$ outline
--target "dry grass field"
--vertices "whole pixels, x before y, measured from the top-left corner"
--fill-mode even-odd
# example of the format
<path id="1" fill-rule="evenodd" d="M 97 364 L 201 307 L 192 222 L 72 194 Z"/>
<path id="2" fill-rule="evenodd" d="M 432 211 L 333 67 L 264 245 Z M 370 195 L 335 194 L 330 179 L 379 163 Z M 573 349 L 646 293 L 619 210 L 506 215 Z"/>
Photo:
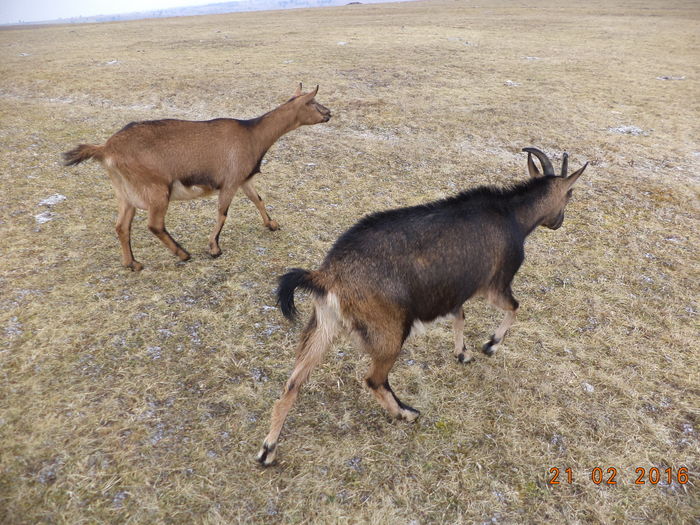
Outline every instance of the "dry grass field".
<path id="1" fill-rule="evenodd" d="M 553 1 L 484 0 L 476 3 L 444 0 L 101 24 L 0 29 L 0 520 L 4 524 L 71 523 L 698 523 L 700 519 L 700 285 L 700 7 L 695 0 Z M 573 169 L 588 161 L 560 231 L 538 230 L 528 239 L 525 262 L 512 287 L 521 303 L 519 318 L 497 354 L 464 367 L 452 358 L 451 322 L 436 324 L 408 341 L 392 373 L 392 386 L 422 416 L 413 424 L 390 420 L 362 383 L 368 361 L 345 339 L 340 339 L 304 389 L 284 428 L 276 465 L 263 470 L 253 459 L 268 428 L 270 410 L 289 374 L 301 325 L 290 326 L 275 307 L 275 279 L 289 267 L 316 268 L 337 236 L 367 212 L 431 201 L 480 184 L 506 184 L 527 178 L 525 146 L 540 147 L 558 164 L 565 149 Z M 100 143 L 129 121 L 162 118 L 255 117 L 285 101 L 298 83 L 321 86 L 317 99 L 335 113 L 332 121 L 286 134 L 270 151 L 256 185 L 282 229 L 266 231 L 252 203 L 237 194 L 221 239 L 224 256 L 212 260 L 206 253 L 207 237 L 216 217 L 215 198 L 171 204 L 167 227 L 194 257 L 183 265 L 147 230 L 144 212 L 138 213 L 133 230 L 134 251 L 146 269 L 136 274 L 121 267 L 114 227 L 116 204 L 107 176 L 96 163 L 64 169 L 59 154 L 81 142 Z M 466 305 L 465 341 L 477 348 L 499 322 L 502 314 L 478 299 Z M 549 484 L 552 466 L 561 469 L 558 485 Z M 299 296 L 303 317 L 308 316 L 310 300 Z M 596 467 L 602 469 L 603 483 L 590 479 Z M 687 467 L 688 483 L 678 482 Z"/>

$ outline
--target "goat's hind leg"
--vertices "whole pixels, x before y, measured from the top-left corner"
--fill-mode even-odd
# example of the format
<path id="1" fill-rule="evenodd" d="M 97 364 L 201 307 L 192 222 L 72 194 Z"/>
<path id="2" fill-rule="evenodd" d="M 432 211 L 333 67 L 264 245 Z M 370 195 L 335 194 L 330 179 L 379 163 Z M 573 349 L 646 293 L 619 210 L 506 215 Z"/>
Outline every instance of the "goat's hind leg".
<path id="1" fill-rule="evenodd" d="M 136 211 L 135 207 L 128 202 L 123 196 L 118 196 L 119 211 L 115 229 L 121 246 L 122 256 L 122 261 L 124 266 L 129 268 L 133 271 L 139 271 L 143 269 L 143 265 L 139 262 L 135 260 L 131 247 L 130 239 L 131 225 Z"/>
<path id="2" fill-rule="evenodd" d="M 501 323 L 489 340 L 482 346 L 482 350 L 486 355 L 491 356 L 494 354 L 498 346 L 502 341 L 507 331 L 515 320 L 517 311 L 519 304 L 517 300 L 513 297 L 511 288 L 509 286 L 502 291 L 498 291 L 490 292 L 487 298 L 490 303 L 502 310 L 506 311 L 505 315 Z"/>
<path id="3" fill-rule="evenodd" d="M 151 197 L 148 210 L 148 227 L 150 231 L 160 239 L 167 248 L 171 251 L 182 261 L 186 261 L 190 259 L 190 254 L 179 245 L 168 232 L 165 228 L 165 216 L 169 202 L 169 196 L 166 192 L 161 194 Z"/>
<path id="4" fill-rule="evenodd" d="M 257 456 L 257 461 L 264 466 L 268 466 L 274 463 L 278 439 L 287 416 L 296 399 L 301 386 L 306 382 L 312 370 L 321 360 L 331 343 L 337 330 L 337 321 L 330 315 L 318 315 L 316 310 L 304 330 L 297 352 L 296 364 L 280 398 L 273 406 L 270 429 Z"/>
<path id="5" fill-rule="evenodd" d="M 463 332 L 464 326 L 464 312 L 461 304 L 454 313 L 453 321 L 454 343 L 454 355 L 459 362 L 465 364 L 473 362 L 474 358 L 471 353 L 464 344 L 464 336 Z"/>
<path id="6" fill-rule="evenodd" d="M 367 385 L 378 402 L 393 417 L 413 421 L 419 416 L 420 412 L 400 400 L 391 387 L 388 380 L 388 375 L 400 352 L 403 338 L 399 337 L 383 337 L 381 341 L 365 341 L 365 349 L 372 359 L 372 363 L 366 379 Z"/>

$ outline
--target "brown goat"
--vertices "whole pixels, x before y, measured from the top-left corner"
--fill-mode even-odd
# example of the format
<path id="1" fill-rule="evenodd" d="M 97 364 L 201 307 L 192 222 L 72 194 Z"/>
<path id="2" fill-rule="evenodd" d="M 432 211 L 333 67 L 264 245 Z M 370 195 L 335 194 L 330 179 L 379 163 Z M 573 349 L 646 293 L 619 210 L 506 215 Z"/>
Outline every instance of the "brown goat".
<path id="1" fill-rule="evenodd" d="M 483 347 L 483 352 L 491 357 L 515 319 L 519 303 L 512 295 L 511 282 L 524 259 L 524 240 L 539 224 L 554 230 L 562 225 L 565 207 L 572 193 L 572 186 L 587 166 L 566 177 L 566 153 L 560 177 L 555 175 L 551 163 L 544 153 L 534 148 L 526 148 L 531 179 L 510 188 L 479 187 L 450 198 L 424 205 L 381 212 L 365 217 L 338 239 L 317 271 L 294 269 L 279 279 L 278 302 L 286 318 L 295 318 L 294 292 L 297 287 L 311 291 L 314 299 L 314 311 L 297 347 L 296 364 L 281 397 L 274 405 L 270 430 L 256 459 L 266 466 L 274 461 L 278 439 L 288 413 L 314 366 L 318 364 L 339 331 L 343 328 L 373 360 L 365 381 L 378 402 L 394 417 L 414 420 L 419 412 L 400 401 L 389 384 L 388 375 L 406 339 L 415 327 L 446 315 L 453 318 L 455 357 L 463 364 L 474 360 L 463 342 L 463 303 L 473 296 L 483 296 L 493 305 L 506 312 L 503 321 Z M 545 174 L 540 174 L 532 159 L 533 154 L 539 158 Z"/>
<path id="2" fill-rule="evenodd" d="M 222 118 L 206 121 L 189 121 L 170 119 L 131 123 L 110 137 L 104 145 L 80 145 L 63 155 L 67 166 L 78 164 L 91 158 L 98 160 L 108 172 L 117 197 L 119 210 L 116 226 L 116 231 L 121 245 L 123 264 L 137 272 L 144 266 L 134 259 L 130 242 L 131 225 L 136 208 L 148 211 L 148 228 L 183 262 L 191 257 L 172 237 L 165 228 L 165 216 L 170 200 L 187 200 L 206 196 L 218 191 L 218 220 L 209 238 L 208 250 L 212 258 L 222 254 L 218 241 L 233 196 L 240 186 L 260 212 L 265 226 L 274 231 L 279 227 L 270 217 L 252 183 L 253 176 L 259 173 L 262 160 L 268 149 L 283 135 L 301 126 L 327 122 L 331 117 L 331 111 L 314 100 L 319 88 L 303 95 L 300 83 L 291 100 L 260 117 L 249 120 Z"/>

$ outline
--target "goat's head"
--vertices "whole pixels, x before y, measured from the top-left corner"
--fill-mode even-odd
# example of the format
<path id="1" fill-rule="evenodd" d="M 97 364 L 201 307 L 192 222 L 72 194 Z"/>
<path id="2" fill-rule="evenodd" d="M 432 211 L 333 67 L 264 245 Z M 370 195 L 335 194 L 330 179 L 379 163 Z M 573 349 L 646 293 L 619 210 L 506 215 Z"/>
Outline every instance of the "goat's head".
<path id="1" fill-rule="evenodd" d="M 529 147 L 523 149 L 528 155 L 527 165 L 530 177 L 545 177 L 550 178 L 549 193 L 546 199 L 542 202 L 544 215 L 544 219 L 541 224 L 548 228 L 555 230 L 562 226 L 565 208 L 572 194 L 572 186 L 587 167 L 588 163 L 572 174 L 567 176 L 568 162 L 568 153 L 563 154 L 561 173 L 557 176 L 551 163 L 546 154 L 535 148 Z M 541 174 L 533 160 L 533 155 L 539 159 L 543 172 Z"/>
<path id="2" fill-rule="evenodd" d="M 300 82 L 293 96 L 289 101 L 295 108 L 297 112 L 297 120 L 300 125 L 311 125 L 329 121 L 331 117 L 331 111 L 327 108 L 316 101 L 315 97 L 318 91 L 318 84 L 314 90 L 305 94 L 302 93 L 302 85 Z"/>

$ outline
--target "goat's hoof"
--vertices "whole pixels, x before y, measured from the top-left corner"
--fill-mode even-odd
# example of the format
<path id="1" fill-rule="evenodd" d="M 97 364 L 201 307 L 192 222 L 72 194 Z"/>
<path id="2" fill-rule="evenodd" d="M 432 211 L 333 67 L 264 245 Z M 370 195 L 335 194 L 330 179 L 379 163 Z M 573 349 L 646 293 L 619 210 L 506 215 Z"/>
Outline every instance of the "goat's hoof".
<path id="1" fill-rule="evenodd" d="M 144 266 L 140 262 L 134 261 L 129 264 L 125 265 L 128 268 L 135 272 L 138 272 L 142 270 Z"/>
<path id="2" fill-rule="evenodd" d="M 186 261 L 190 260 L 191 257 L 189 253 L 184 251 L 177 253 L 177 255 L 181 262 L 186 262 Z"/>
<path id="3" fill-rule="evenodd" d="M 264 225 L 270 230 L 273 231 L 275 231 L 279 229 L 279 225 L 276 221 L 272 220 L 269 221 L 269 222 Z"/>
<path id="4" fill-rule="evenodd" d="M 402 419 L 409 422 L 412 422 L 416 420 L 421 413 L 416 409 L 399 401 L 399 412 L 397 416 L 398 419 Z"/>
<path id="5" fill-rule="evenodd" d="M 220 250 L 217 252 L 209 252 L 210 256 L 213 258 L 217 258 L 221 256 L 223 252 Z"/>
<path id="6" fill-rule="evenodd" d="M 413 422 L 419 417 L 420 413 L 419 411 L 410 407 L 405 407 L 401 412 L 400 417 L 408 422 Z"/>
<path id="7" fill-rule="evenodd" d="M 268 445 L 267 443 L 263 443 L 263 445 L 258 454 L 256 459 L 262 466 L 266 467 L 271 465 L 275 460 L 276 444 Z"/>
<path id="8" fill-rule="evenodd" d="M 465 354 L 466 353 L 460 353 L 457 357 L 458 362 L 462 363 L 463 364 L 467 364 L 471 363 L 475 361 L 475 359 L 473 356 Z"/>
<path id="9" fill-rule="evenodd" d="M 484 354 L 490 357 L 493 356 L 496 351 L 497 347 L 499 343 L 496 343 L 493 338 L 491 338 L 482 346 L 482 350 Z"/>

